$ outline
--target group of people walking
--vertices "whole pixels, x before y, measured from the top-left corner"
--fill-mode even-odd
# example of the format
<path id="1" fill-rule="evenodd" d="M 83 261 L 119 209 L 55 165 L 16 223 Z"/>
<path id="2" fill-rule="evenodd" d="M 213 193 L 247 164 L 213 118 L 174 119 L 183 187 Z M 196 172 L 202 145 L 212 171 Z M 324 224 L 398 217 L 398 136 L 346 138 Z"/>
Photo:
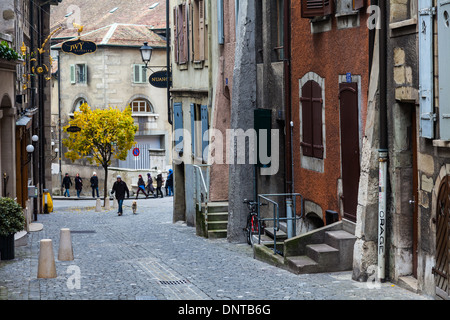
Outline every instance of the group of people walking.
<path id="1" fill-rule="evenodd" d="M 66 173 L 65 176 L 62 181 L 62 186 L 65 190 L 64 193 L 64 197 L 70 197 L 70 188 L 73 184 L 71 179 L 68 173 Z M 99 199 L 98 178 L 96 172 L 93 172 L 93 174 L 91 178 L 90 177 L 90 182 L 92 190 L 92 197 L 95 198 L 95 192 L 97 196 Z M 83 181 L 79 174 L 77 172 L 75 179 L 74 178 L 76 193 L 77 191 L 77 196 L 79 199 L 83 188 Z"/>
<path id="2" fill-rule="evenodd" d="M 138 187 L 136 195 L 136 200 L 141 192 L 148 198 L 152 194 L 156 198 L 160 196 L 163 198 L 162 188 L 164 180 L 165 182 L 166 196 L 173 196 L 173 173 L 172 169 L 169 169 L 166 182 L 162 177 L 162 173 L 158 172 L 156 179 L 156 191 L 153 185 L 153 179 L 150 173 L 147 173 L 147 184 L 140 174 L 137 182 Z M 95 171 L 89 180 L 92 191 L 92 197 L 95 198 L 95 196 L 99 199 L 99 180 Z M 65 197 L 70 197 L 70 188 L 73 184 L 71 178 L 67 172 L 62 182 L 62 187 L 65 189 L 64 194 Z M 77 197 L 80 198 L 83 186 L 83 180 L 77 172 L 75 179 L 75 188 L 77 192 Z M 126 183 L 122 180 L 120 174 L 113 186 L 112 193 L 115 193 L 115 187 L 119 180 L 121 185 L 124 190 L 123 195 L 125 194 L 125 187 L 129 197 L 129 191 Z M 118 194 L 122 196 L 122 191 Z M 116 192 L 116 200 L 118 195 Z"/>

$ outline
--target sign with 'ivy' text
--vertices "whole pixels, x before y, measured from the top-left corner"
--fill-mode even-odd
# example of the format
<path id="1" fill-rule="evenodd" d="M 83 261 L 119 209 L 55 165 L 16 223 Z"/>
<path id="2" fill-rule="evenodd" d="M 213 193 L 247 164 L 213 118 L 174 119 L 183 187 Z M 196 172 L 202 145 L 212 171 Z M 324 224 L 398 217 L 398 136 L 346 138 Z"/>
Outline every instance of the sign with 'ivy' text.
<path id="1" fill-rule="evenodd" d="M 61 48 L 63 52 L 69 53 L 77 55 L 82 55 L 90 53 L 94 53 L 97 49 L 97 47 L 95 43 L 91 41 L 81 40 L 82 39 L 79 39 L 75 40 L 70 40 L 63 43 Z"/>

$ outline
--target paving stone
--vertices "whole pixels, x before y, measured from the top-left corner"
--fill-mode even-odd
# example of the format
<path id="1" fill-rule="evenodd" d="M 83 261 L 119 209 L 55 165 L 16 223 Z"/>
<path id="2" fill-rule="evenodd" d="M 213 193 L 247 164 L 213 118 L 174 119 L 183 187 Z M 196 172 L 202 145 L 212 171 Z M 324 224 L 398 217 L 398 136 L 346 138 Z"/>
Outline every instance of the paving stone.
<path id="1" fill-rule="evenodd" d="M 119 217 L 114 210 L 95 212 L 95 201 L 54 200 L 54 212 L 38 216 L 38 222 L 44 225 L 43 231 L 30 233 L 27 246 L 16 247 L 16 259 L 10 262 L 0 261 L 0 299 L 83 300 L 210 300 L 250 300 L 349 299 L 426 299 L 428 298 L 385 282 L 378 288 L 371 288 L 366 284 L 351 281 L 351 272 L 300 275 L 296 275 L 254 259 L 251 247 L 246 244 L 233 244 L 224 239 L 207 239 L 196 236 L 195 229 L 182 223 L 172 223 L 173 197 L 158 199 L 138 200 L 138 214 L 133 215 L 131 211 L 131 200 L 125 200 L 124 215 Z M 70 228 L 75 261 L 56 261 L 57 279 L 37 279 L 39 244 L 40 239 L 52 239 L 56 258 L 59 246 L 60 228 Z"/>

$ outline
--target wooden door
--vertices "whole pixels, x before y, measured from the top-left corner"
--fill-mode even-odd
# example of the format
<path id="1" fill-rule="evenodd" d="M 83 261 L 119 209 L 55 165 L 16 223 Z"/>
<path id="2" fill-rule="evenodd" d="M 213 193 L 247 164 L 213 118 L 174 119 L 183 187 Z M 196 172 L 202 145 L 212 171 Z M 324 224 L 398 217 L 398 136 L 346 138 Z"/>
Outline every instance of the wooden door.
<path id="1" fill-rule="evenodd" d="M 434 274 L 436 287 L 436 295 L 444 299 L 450 299 L 449 277 L 450 265 L 449 267 L 450 260 L 449 256 L 450 256 L 450 209 L 450 180 L 449 176 L 446 176 L 441 183 L 438 198 L 436 217 L 436 254 L 435 258 L 436 264 L 431 271 Z"/>
<path id="2" fill-rule="evenodd" d="M 339 92 L 340 104 L 340 119 L 341 141 L 341 160 L 343 193 L 341 197 L 343 201 L 343 217 L 351 221 L 356 222 L 356 216 L 360 170 L 359 130 L 358 97 L 357 83 L 341 83 Z"/>

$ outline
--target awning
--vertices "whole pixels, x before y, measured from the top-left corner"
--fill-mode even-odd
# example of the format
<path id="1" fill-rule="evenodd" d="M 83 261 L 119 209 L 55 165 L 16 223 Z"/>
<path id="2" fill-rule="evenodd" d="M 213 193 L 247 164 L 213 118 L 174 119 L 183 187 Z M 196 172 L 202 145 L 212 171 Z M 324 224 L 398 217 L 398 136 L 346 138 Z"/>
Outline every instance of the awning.
<path id="1" fill-rule="evenodd" d="M 25 116 L 23 116 L 16 121 L 16 126 L 26 126 L 27 128 L 31 127 L 31 123 L 32 118 Z"/>

